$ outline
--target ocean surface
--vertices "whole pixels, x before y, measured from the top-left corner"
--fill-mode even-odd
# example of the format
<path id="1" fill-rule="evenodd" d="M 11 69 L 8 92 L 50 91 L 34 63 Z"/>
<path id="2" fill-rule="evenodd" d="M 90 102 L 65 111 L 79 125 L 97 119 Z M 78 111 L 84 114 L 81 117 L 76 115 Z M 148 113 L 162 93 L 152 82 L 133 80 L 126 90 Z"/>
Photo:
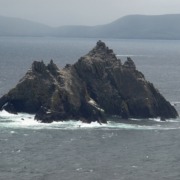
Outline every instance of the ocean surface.
<path id="1" fill-rule="evenodd" d="M 26 114 L 13 115 L 1 110 L 0 115 L 0 180 L 69 180 L 73 179 L 78 180 L 180 180 L 180 118 L 169 120 L 163 123 L 158 119 L 133 119 L 116 123 L 109 119 L 107 124 L 101 125 L 97 123 L 88 124 L 84 124 L 79 121 L 59 122 L 55 122 L 51 124 L 46 124 L 40 123 L 34 120 L 34 115 Z M 0 37 L 0 97 L 16 85 L 30 67 L 34 60 L 42 60 L 47 64 L 52 58 L 59 67 L 64 67 L 66 63 L 74 63 L 82 56 L 89 52 L 95 45 L 98 39 L 88 39 L 39 37 Z M 180 41 L 152 40 L 132 40 L 110 39 L 101 39 L 111 48 L 124 63 L 127 56 L 133 59 L 139 71 L 143 72 L 147 80 L 153 83 L 158 90 L 174 105 L 180 114 Z"/>

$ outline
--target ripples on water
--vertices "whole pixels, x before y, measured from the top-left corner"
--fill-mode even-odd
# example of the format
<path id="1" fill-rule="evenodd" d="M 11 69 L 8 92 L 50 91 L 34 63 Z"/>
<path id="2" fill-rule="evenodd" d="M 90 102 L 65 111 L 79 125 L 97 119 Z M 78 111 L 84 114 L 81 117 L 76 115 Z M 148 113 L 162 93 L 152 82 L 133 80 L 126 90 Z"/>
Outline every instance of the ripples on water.
<path id="1" fill-rule="evenodd" d="M 22 114 L 15 115 L 2 111 L 0 114 L 0 180 L 68 180 L 72 179 L 83 180 L 180 180 L 179 166 L 180 162 L 180 119 L 170 120 L 163 122 L 158 119 L 140 120 L 133 119 L 129 121 L 112 122 L 110 118 L 108 123 L 101 125 L 97 123 L 85 124 L 79 121 L 55 122 L 48 124 L 40 123 L 34 120 L 34 115 Z M 63 67 L 66 63 L 74 63 L 80 57 L 85 54 L 94 46 L 98 39 L 33 38 L 17 37 L 7 38 L 0 38 L 0 96 L 16 85 L 19 79 L 23 77 L 34 60 L 43 60 L 47 63 L 52 58 L 59 67 Z M 119 57 L 123 62 L 129 55 L 134 60 L 138 70 L 142 71 L 148 80 L 152 82 L 160 91 L 176 108 L 180 113 L 180 73 L 179 69 L 180 65 L 180 41 L 129 40 L 111 39 L 104 39 L 107 44 Z"/>
<path id="2" fill-rule="evenodd" d="M 100 179 L 107 180 L 164 180 L 166 179 L 179 180 L 180 175 L 179 170 L 180 145 L 179 141 L 180 137 L 179 132 L 180 127 L 178 122 L 174 120 L 170 120 L 166 122 L 160 122 L 159 119 L 146 120 L 146 122 L 139 120 L 132 120 L 128 122 L 123 122 L 119 123 L 109 121 L 108 124 L 99 125 L 98 123 L 85 124 L 80 122 L 71 121 L 67 122 L 55 122 L 51 124 L 44 124 L 33 120 L 34 116 L 27 114 L 12 115 L 4 111 L 0 112 L 0 179 L 3 180 L 53 180 L 68 180 L 72 179 L 85 180 Z"/>

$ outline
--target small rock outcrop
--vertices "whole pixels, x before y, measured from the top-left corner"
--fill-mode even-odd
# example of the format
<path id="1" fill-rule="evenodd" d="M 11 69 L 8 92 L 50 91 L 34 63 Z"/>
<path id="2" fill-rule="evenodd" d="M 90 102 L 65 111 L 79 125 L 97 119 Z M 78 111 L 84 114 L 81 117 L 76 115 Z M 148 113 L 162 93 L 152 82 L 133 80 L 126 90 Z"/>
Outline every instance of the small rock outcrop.
<path id="1" fill-rule="evenodd" d="M 35 118 L 43 122 L 48 122 L 66 120 L 72 119 L 77 120 L 81 120 L 89 123 L 93 121 L 97 121 L 100 123 L 106 123 L 106 115 L 118 115 L 124 119 L 133 118 L 150 118 L 161 117 L 162 119 L 175 118 L 179 115 L 178 114 L 174 107 L 160 94 L 158 90 L 154 88 L 153 84 L 145 80 L 145 78 L 143 74 L 137 70 L 135 65 L 131 58 L 128 57 L 126 62 L 122 65 L 121 61 L 116 56 L 113 51 L 106 46 L 104 42 L 98 41 L 96 46 L 86 55 L 82 57 L 73 65 L 66 65 L 63 69 L 59 69 L 51 60 L 49 64 L 45 66 L 44 62 L 33 62 L 31 69 L 26 74 L 19 82 L 16 87 L 9 91 L 7 94 L 0 98 L 0 109 L 5 109 L 10 112 L 19 112 L 34 113 L 36 114 Z"/>

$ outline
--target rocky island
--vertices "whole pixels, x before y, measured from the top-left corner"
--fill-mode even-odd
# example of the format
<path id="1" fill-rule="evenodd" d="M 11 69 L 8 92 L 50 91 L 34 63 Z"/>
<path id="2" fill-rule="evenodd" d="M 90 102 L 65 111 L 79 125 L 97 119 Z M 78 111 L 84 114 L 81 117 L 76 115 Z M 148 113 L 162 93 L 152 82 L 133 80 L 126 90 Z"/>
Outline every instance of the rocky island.
<path id="1" fill-rule="evenodd" d="M 93 121 L 97 121 L 100 123 L 106 123 L 106 119 L 107 115 L 117 115 L 123 119 L 134 118 L 153 118 L 160 117 L 161 119 L 176 118 L 178 114 L 174 107 L 162 96 L 158 90 L 154 88 L 153 84 L 147 81 L 142 73 L 137 70 L 135 65 L 131 58 L 129 58 L 122 64 L 121 60 L 117 58 L 113 51 L 107 47 L 105 43 L 101 41 L 98 41 L 96 46 L 86 55 L 82 57 L 73 65 L 68 64 L 63 69 L 59 69 L 52 61 L 47 65 L 42 62 L 34 61 L 31 68 L 13 89 L 0 98 L 0 110 L 4 109 L 9 112 L 14 113 L 22 112 L 29 113 L 34 113 L 36 119 L 42 122 L 49 123 L 53 121 L 78 120 L 89 123 Z"/>

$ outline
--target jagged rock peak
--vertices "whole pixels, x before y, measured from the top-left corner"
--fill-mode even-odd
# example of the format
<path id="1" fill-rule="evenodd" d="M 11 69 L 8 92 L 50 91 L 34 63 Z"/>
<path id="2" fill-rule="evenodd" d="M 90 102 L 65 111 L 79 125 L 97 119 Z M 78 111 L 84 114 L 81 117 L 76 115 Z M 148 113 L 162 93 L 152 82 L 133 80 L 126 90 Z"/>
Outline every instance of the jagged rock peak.
<path id="1" fill-rule="evenodd" d="M 98 56 L 96 55 L 104 57 L 102 56 L 105 56 L 110 55 L 111 57 L 115 58 L 115 55 L 112 49 L 109 49 L 109 47 L 107 47 L 105 43 L 100 40 L 99 40 L 96 45 L 88 54 L 90 56 Z"/>
<path id="2" fill-rule="evenodd" d="M 99 48 L 106 48 L 106 44 L 100 40 L 97 42 L 97 43 L 96 47 Z"/>
<path id="3" fill-rule="evenodd" d="M 51 59 L 49 64 L 47 65 L 50 67 L 57 67 L 55 63 L 54 63 L 52 59 Z"/>
<path id="4" fill-rule="evenodd" d="M 21 81 L 12 89 L 6 94 L 0 98 L 0 110 L 4 109 L 12 113 L 21 112 L 32 113 L 36 114 L 35 118 L 44 122 L 48 122 L 74 119 L 79 120 L 80 119 L 85 122 L 89 122 L 97 121 L 106 123 L 106 115 L 116 115 L 125 119 L 132 118 L 154 118 L 161 117 L 162 119 L 175 118 L 179 115 L 178 114 L 174 107 L 154 88 L 154 86 L 145 79 L 143 74 L 137 70 L 134 63 L 131 58 L 127 58 L 127 61 L 122 65 L 113 52 L 102 41 L 98 41 L 96 46 L 86 55 L 81 58 L 74 64 L 68 65 L 63 69 L 59 69 L 52 61 L 46 66 L 43 61 L 40 62 L 34 61 L 32 65 L 32 69 L 28 71 Z"/>
<path id="5" fill-rule="evenodd" d="M 56 75 L 57 75 L 58 71 L 59 73 L 59 68 L 57 66 L 53 61 L 51 58 L 49 65 L 48 63 L 47 65 L 42 61 L 34 61 L 32 64 L 32 65 L 31 69 L 33 73 L 37 73 L 42 74 L 50 72 L 51 74 Z"/>
<path id="6" fill-rule="evenodd" d="M 128 59 L 124 62 L 123 66 L 131 69 L 136 69 L 136 67 L 134 61 L 129 57 L 126 58 Z"/>
<path id="7" fill-rule="evenodd" d="M 49 65 L 48 63 L 47 68 L 53 75 L 57 75 L 57 72 L 59 72 L 59 68 L 57 66 L 53 61 L 51 58 Z"/>
<path id="8" fill-rule="evenodd" d="M 109 53 L 113 53 L 113 50 L 111 49 L 109 49 L 108 45 L 107 47 L 105 43 L 100 40 L 99 40 L 96 45 L 95 49 L 105 51 L 103 52 Z"/>
<path id="9" fill-rule="evenodd" d="M 33 72 L 35 72 L 42 73 L 46 71 L 46 66 L 43 61 L 35 61 L 32 63 L 32 67 L 31 68 Z"/>

